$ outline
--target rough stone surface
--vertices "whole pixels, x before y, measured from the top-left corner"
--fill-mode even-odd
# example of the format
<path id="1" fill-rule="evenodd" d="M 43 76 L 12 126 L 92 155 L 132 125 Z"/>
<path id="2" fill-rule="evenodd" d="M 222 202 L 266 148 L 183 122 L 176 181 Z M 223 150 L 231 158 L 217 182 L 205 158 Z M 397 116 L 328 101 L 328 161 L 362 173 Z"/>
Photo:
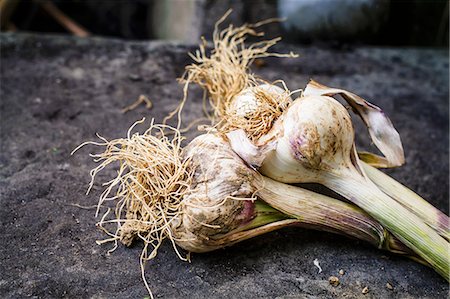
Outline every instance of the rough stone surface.
<path id="1" fill-rule="evenodd" d="M 110 245 L 97 246 L 95 240 L 105 237 L 95 226 L 94 210 L 81 209 L 72 205 L 94 206 L 101 189 L 97 184 L 92 194 L 85 196 L 90 170 L 94 165 L 87 154 L 96 148 L 85 148 L 72 157 L 69 152 L 83 141 L 94 139 L 96 131 L 107 138 L 122 137 L 133 122 L 145 116 L 159 121 L 174 108 L 181 96 L 181 89 L 175 80 L 189 61 L 186 52 L 193 47 L 166 43 L 138 43 L 113 40 L 2 34 L 1 39 L 1 107 L 0 195 L 1 199 L 0 298 L 141 298 L 147 295 L 140 276 L 139 261 L 140 243 L 130 249 L 120 246 L 110 257 L 106 253 Z M 206 254 L 193 254 L 191 264 L 180 261 L 168 243 L 162 246 L 156 259 L 146 266 L 147 277 L 156 297 L 174 298 L 444 298 L 448 293 L 448 283 L 432 270 L 414 262 L 376 249 L 360 242 L 329 234 L 291 228 L 256 238 L 223 250 Z M 304 87 L 309 77 L 330 85 L 349 89 L 384 108 L 400 132 L 405 146 L 407 164 L 402 168 L 389 171 L 395 178 L 409 186 L 448 214 L 448 96 L 448 52 L 438 50 L 358 48 L 337 50 L 309 47 L 304 49 L 280 44 L 279 51 L 293 50 L 301 53 L 300 59 L 269 59 L 266 66 L 253 70 L 269 80 L 283 78 L 292 89 Z M 200 91 L 194 89 L 185 111 L 185 122 L 202 116 Z M 125 115 L 120 110 L 141 94 L 148 95 L 154 102 L 154 108 L 148 111 L 143 105 Z M 358 125 L 358 142 L 370 148 L 365 131 Z M 339 276 L 340 286 L 332 287 L 328 281 L 329 276 Z M 319 273 L 313 262 L 317 258 L 324 272 Z M 366 286 L 371 291 L 365 295 L 361 293 Z M 102 178 L 114 173 L 110 169 Z"/>

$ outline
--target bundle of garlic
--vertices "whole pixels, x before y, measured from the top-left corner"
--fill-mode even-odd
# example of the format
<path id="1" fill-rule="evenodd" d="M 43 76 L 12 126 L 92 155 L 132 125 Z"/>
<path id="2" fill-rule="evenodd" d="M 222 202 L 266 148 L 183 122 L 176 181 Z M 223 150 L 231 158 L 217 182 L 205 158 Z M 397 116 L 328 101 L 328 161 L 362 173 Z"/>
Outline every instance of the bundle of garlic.
<path id="1" fill-rule="evenodd" d="M 449 271 L 449 218 L 413 192 L 359 159 L 354 142 L 354 133 L 349 114 L 342 104 L 331 97 L 340 94 L 364 121 L 374 143 L 386 157 L 382 157 L 369 153 L 361 153 L 361 158 L 374 166 L 395 167 L 404 163 L 403 150 L 399 135 L 382 110 L 350 92 L 340 89 L 330 88 L 311 81 L 300 97 L 292 101 L 290 91 L 268 83 L 248 72 L 249 62 L 254 46 L 244 47 L 245 31 L 232 31 L 230 27 L 219 33 L 216 25 L 213 39 L 215 48 L 209 58 L 201 46 L 200 55 L 194 56 L 195 63 L 187 67 L 184 79 L 187 84 L 191 82 L 199 84 L 208 95 L 214 112 L 213 123 L 219 132 L 227 134 L 233 150 L 250 165 L 258 169 L 264 175 L 283 183 L 319 183 L 337 192 L 370 214 L 400 240 L 425 260 L 447 280 Z M 246 82 L 246 84 L 228 84 L 232 81 Z M 228 73 L 230 64 L 238 68 Z M 257 51 L 258 58 L 265 54 Z M 268 43 L 264 40 L 255 45 Z"/>
<path id="2" fill-rule="evenodd" d="M 133 132 L 134 127 L 144 121 L 136 122 L 129 130 L 126 138 L 107 140 L 99 136 L 102 141 L 83 143 L 104 147 L 104 151 L 92 156 L 99 165 L 91 171 L 91 188 L 98 173 L 109 166 L 118 165 L 117 176 L 103 184 L 105 188 L 98 203 L 97 214 L 104 213 L 97 225 L 110 237 L 97 243 L 114 242 L 113 252 L 120 242 L 128 246 L 137 239 L 144 243 L 140 261 L 143 280 L 151 297 L 152 293 L 145 277 L 145 262 L 155 257 L 162 242 L 169 238 L 180 259 L 188 260 L 190 256 L 183 256 L 178 247 L 190 252 L 209 252 L 287 226 L 298 226 L 336 233 L 368 242 L 379 248 L 407 256 L 432 267 L 447 280 L 449 271 L 449 218 L 413 192 L 373 167 L 395 167 L 404 163 L 403 150 L 399 135 L 381 109 L 345 90 L 332 88 L 311 81 L 299 97 L 293 100 L 292 95 L 282 80 L 270 83 L 250 73 L 249 68 L 255 59 L 269 56 L 295 57 L 294 53 L 280 54 L 267 52 L 280 38 L 254 43 L 247 47 L 245 43 L 247 36 L 262 36 L 255 29 L 266 22 L 238 27 L 230 26 L 219 32 L 219 26 L 228 13 L 217 23 L 213 37 L 213 50 L 208 57 L 205 42 L 201 45 L 180 81 L 184 84 L 184 97 L 179 106 L 168 118 L 178 113 L 178 128 L 152 123 L 144 133 Z M 184 139 L 179 130 L 182 109 L 188 97 L 188 88 L 191 83 L 197 84 L 205 91 L 212 113 L 203 105 L 214 129 L 196 138 L 184 148 L 180 145 Z M 364 153 L 357 154 L 352 123 L 346 109 L 334 97 L 340 94 L 364 121 L 374 143 L 385 157 Z M 311 183 L 322 184 L 347 198 L 351 203 L 341 201 L 288 183 Z"/>
<path id="3" fill-rule="evenodd" d="M 218 135 L 207 134 L 196 137 L 185 149 L 181 147 L 182 137 L 177 129 L 152 123 L 144 133 L 131 133 L 140 120 L 130 128 L 126 137 L 109 141 L 101 137 L 102 142 L 88 142 L 81 145 L 91 144 L 106 148 L 99 154 L 92 155 L 99 164 L 91 173 L 93 185 L 96 175 L 108 166 L 119 165 L 116 177 L 103 184 L 105 188 L 99 200 L 97 214 L 101 209 L 108 208 L 97 225 L 111 237 L 98 243 L 113 241 L 116 247 L 119 241 L 128 246 L 136 239 L 143 240 L 144 246 L 141 257 L 142 275 L 150 295 L 152 294 L 144 275 L 145 261 L 155 257 L 158 249 L 164 239 L 170 240 L 180 259 L 187 260 L 178 250 L 178 246 L 190 252 L 205 252 L 228 246 L 240 241 L 287 226 L 297 226 L 332 232 L 366 241 L 377 247 L 423 261 L 367 214 L 356 206 L 317 193 L 281 183 L 261 175 L 251 168 L 232 150 L 229 141 Z M 164 134 L 168 131 L 172 133 L 171 139 Z"/>

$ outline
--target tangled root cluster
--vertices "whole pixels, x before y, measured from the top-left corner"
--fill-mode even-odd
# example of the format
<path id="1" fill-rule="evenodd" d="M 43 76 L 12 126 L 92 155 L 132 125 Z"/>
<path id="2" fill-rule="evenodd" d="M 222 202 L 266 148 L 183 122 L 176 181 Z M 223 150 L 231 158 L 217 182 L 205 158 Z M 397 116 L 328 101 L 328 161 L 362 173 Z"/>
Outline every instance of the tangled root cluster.
<path id="1" fill-rule="evenodd" d="M 267 97 L 262 94 L 260 96 L 264 103 L 262 108 L 251 119 L 237 123 L 232 123 L 229 113 L 234 97 L 246 88 L 259 85 L 263 82 L 249 72 L 249 68 L 255 59 L 272 56 L 281 57 L 296 57 L 294 53 L 284 54 L 267 52 L 282 38 L 277 38 L 256 42 L 247 46 L 245 42 L 249 36 L 261 37 L 265 34 L 256 30 L 260 26 L 278 20 L 272 19 L 254 24 L 245 24 L 239 27 L 230 26 L 219 32 L 219 26 L 232 11 L 228 11 L 216 24 L 213 36 L 213 48 L 209 57 L 206 51 L 207 45 L 204 39 L 198 50 L 189 56 L 196 62 L 186 67 L 185 73 L 179 81 L 184 84 L 184 98 L 180 105 L 181 109 L 187 98 L 188 88 L 190 83 L 198 84 L 204 91 L 204 110 L 211 122 L 219 127 L 222 131 L 244 124 L 260 122 L 260 116 L 269 114 L 278 110 L 284 103 L 275 103 L 272 99 L 266 101 Z M 213 112 L 211 115 L 206 107 L 206 97 Z M 257 131 L 256 126 L 253 131 Z"/>
<path id="2" fill-rule="evenodd" d="M 111 164 L 118 164 L 119 168 L 115 178 L 103 184 L 105 188 L 100 197 L 97 209 L 97 216 L 106 206 L 106 211 L 97 224 L 110 238 L 98 242 L 99 244 L 112 241 L 115 245 L 109 252 L 115 251 L 119 240 L 126 245 L 130 245 L 134 239 L 141 239 L 145 245 L 141 255 L 141 268 L 144 276 L 144 262 L 155 257 L 158 249 L 164 239 L 169 238 L 172 242 L 176 251 L 180 258 L 184 259 L 177 250 L 173 239 L 170 226 L 172 220 L 180 214 L 184 195 L 189 193 L 193 172 L 189 165 L 190 160 L 183 160 L 181 144 L 183 138 L 178 130 L 168 126 L 151 124 L 149 128 L 142 134 L 132 132 L 133 128 L 144 121 L 144 119 L 135 123 L 129 130 L 126 138 L 116 139 L 109 141 L 98 135 L 102 142 L 85 142 L 74 151 L 87 144 L 105 147 L 103 153 L 91 155 L 99 165 L 91 171 L 91 180 L 88 193 L 93 186 L 94 181 L 98 173 Z M 172 134 L 170 139 L 164 134 L 168 131 Z M 143 275 L 145 283 L 150 294 L 151 292 Z M 110 214 L 113 209 L 114 215 Z"/>
<path id="3" fill-rule="evenodd" d="M 235 105 L 230 105 L 224 113 L 224 120 L 219 124 L 221 132 L 226 133 L 238 129 L 243 129 L 247 134 L 247 136 L 250 140 L 255 142 L 270 131 L 274 123 L 283 113 L 291 103 L 291 97 L 292 92 L 289 91 L 282 81 L 285 92 L 278 94 L 272 93 L 257 87 L 252 88 L 251 91 L 256 101 L 255 105 L 246 110 L 244 116 L 240 113 L 236 113 L 236 107 L 234 106 L 240 103 L 234 103 Z"/>

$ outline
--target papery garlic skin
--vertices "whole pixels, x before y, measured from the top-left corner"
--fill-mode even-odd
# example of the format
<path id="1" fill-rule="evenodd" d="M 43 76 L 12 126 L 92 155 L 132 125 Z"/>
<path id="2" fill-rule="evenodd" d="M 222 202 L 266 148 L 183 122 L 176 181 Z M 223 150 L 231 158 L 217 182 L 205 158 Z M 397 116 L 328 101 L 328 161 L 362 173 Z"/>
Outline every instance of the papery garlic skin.
<path id="1" fill-rule="evenodd" d="M 296 99 L 283 116 L 283 122 L 276 123 L 273 130 L 278 132 L 276 149 L 268 153 L 261 166 L 260 172 L 285 183 L 308 182 L 318 182 L 322 176 L 321 171 L 333 171 L 352 164 L 350 160 L 352 150 L 354 133 L 349 114 L 341 104 L 332 98 L 321 96 L 309 96 Z"/>
<path id="2" fill-rule="evenodd" d="M 251 198 L 255 190 L 251 185 L 253 173 L 231 149 L 223 139 L 211 134 L 205 134 L 194 139 L 185 149 L 185 158 L 191 159 L 191 165 L 196 168 L 191 187 L 192 191 L 183 200 L 183 205 L 181 215 L 172 221 L 173 236 L 177 244 L 188 251 L 197 252 L 207 252 L 224 246 L 216 243 L 214 239 L 219 239 L 228 233 L 249 222 L 255 217 L 254 204 Z M 230 196 L 239 198 L 243 200 L 230 198 Z"/>
<path id="3" fill-rule="evenodd" d="M 235 116 L 240 117 L 245 117 L 257 111 L 260 104 L 255 94 L 259 91 L 265 92 L 269 96 L 275 99 L 281 99 L 281 97 L 288 97 L 287 92 L 283 89 L 275 85 L 269 84 L 263 84 L 259 85 L 246 88 L 233 97 L 228 113 Z"/>
<path id="4" fill-rule="evenodd" d="M 342 105 L 332 98 L 328 97 L 311 96 L 301 98 L 287 111 L 287 115 L 284 119 L 284 138 L 288 141 L 292 152 L 297 160 L 301 162 L 304 167 L 314 169 L 325 169 L 329 170 L 345 164 L 348 161 L 353 143 L 354 133 L 349 115 L 347 111 Z"/>
<path id="5" fill-rule="evenodd" d="M 234 115 L 238 117 L 245 117 L 250 114 L 256 111 L 256 110 L 259 105 L 259 103 L 255 96 L 254 91 L 254 87 L 250 87 L 252 88 L 247 88 L 242 91 L 234 97 L 232 101 L 231 108 L 229 109 L 229 113 Z"/>

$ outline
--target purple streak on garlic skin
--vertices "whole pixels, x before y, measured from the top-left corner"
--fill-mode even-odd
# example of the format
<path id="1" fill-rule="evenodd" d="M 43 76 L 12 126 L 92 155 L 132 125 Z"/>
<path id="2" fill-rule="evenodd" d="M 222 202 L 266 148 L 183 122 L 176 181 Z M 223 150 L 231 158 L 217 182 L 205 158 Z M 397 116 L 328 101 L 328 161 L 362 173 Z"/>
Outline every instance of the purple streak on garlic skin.
<path id="1" fill-rule="evenodd" d="M 318 139 L 317 130 L 313 127 L 304 126 L 306 127 L 302 127 L 300 131 L 292 136 L 289 136 L 289 141 L 291 148 L 293 156 L 299 161 L 306 163 L 310 167 L 314 168 L 318 168 L 321 162 L 321 156 L 317 155 L 315 151 L 319 150 L 318 142 L 314 142 Z"/>
<path id="2" fill-rule="evenodd" d="M 236 217 L 239 221 L 240 220 L 242 219 L 241 226 L 248 224 L 255 216 L 255 206 L 254 201 L 249 200 L 245 200 L 243 205 L 243 209 L 240 214 Z"/>
<path id="3" fill-rule="evenodd" d="M 442 224 L 443 227 L 450 228 L 450 218 L 446 215 L 443 213 L 439 213 L 437 214 L 438 220 L 438 222 Z"/>
<path id="4" fill-rule="evenodd" d="M 303 143 L 303 138 L 301 137 L 297 137 L 299 138 L 294 138 L 290 139 L 290 144 L 294 155 L 297 160 L 301 160 L 305 158 L 299 150 L 301 147 Z"/>

